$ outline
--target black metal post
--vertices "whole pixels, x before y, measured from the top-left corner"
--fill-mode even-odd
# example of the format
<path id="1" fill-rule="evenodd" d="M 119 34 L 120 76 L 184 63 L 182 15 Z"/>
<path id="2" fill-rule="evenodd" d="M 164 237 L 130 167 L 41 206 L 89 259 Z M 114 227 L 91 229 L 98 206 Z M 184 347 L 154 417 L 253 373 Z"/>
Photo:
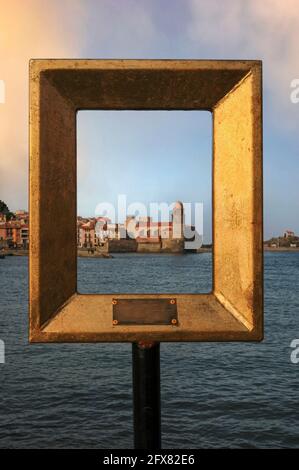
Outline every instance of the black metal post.
<path id="1" fill-rule="evenodd" d="M 160 394 L 160 343 L 150 342 L 145 342 L 133 343 L 132 348 L 133 376 L 134 423 L 134 443 L 135 449 L 161 449 L 161 417 Z"/>

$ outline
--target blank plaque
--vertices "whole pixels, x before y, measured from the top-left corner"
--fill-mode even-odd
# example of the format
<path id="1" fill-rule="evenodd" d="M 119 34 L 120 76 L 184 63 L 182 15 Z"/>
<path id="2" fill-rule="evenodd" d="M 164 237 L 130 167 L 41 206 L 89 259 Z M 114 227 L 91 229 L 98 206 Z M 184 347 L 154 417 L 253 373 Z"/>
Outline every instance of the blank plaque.
<path id="1" fill-rule="evenodd" d="M 118 299 L 112 299 L 113 309 L 113 323 L 116 327 L 119 324 L 128 325 L 132 324 L 139 325 L 177 325 L 177 308 L 176 299 L 172 298 L 160 299 Z"/>

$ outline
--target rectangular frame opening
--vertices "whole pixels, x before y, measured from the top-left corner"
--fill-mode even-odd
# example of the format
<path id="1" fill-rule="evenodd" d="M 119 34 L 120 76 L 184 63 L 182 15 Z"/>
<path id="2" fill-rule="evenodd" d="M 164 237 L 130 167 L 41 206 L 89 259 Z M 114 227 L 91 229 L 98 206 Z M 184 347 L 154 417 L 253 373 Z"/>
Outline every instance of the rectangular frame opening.
<path id="1" fill-rule="evenodd" d="M 77 202 L 78 292 L 95 294 L 106 293 L 207 293 L 212 292 L 212 113 L 201 111 L 139 111 L 78 111 L 77 116 Z"/>

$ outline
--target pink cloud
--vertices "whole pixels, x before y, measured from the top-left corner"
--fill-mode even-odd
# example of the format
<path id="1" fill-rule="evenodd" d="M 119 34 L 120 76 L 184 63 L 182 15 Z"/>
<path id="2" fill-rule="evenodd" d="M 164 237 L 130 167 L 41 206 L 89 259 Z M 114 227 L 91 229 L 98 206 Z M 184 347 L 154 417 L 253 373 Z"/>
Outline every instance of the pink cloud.
<path id="1" fill-rule="evenodd" d="M 290 86 L 291 80 L 299 75 L 299 56 L 298 52 L 299 36 L 299 9 L 297 0 L 288 0 L 284 1 L 276 0 L 251 0 L 247 1 L 235 0 L 227 0 L 223 2 L 216 0 L 203 1 L 199 0 L 190 0 L 190 6 L 192 17 L 188 30 L 189 36 L 194 43 L 198 42 L 198 48 L 216 54 L 220 58 L 260 59 L 264 60 L 264 81 L 266 88 L 270 93 L 272 111 L 278 113 L 282 112 L 287 114 L 287 125 L 291 126 L 297 123 L 298 111 L 290 102 Z"/>

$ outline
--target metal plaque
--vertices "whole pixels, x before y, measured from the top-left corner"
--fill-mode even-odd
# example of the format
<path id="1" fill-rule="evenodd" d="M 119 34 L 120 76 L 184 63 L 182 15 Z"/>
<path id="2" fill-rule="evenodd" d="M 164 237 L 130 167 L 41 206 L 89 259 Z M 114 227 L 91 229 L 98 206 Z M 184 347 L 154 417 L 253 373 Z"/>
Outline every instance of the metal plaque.
<path id="1" fill-rule="evenodd" d="M 172 298 L 152 299 L 142 299 L 138 298 L 134 299 L 118 299 L 114 298 L 112 301 L 113 309 L 113 325 L 156 325 L 178 325 L 177 310 L 177 304 L 176 299 Z"/>

